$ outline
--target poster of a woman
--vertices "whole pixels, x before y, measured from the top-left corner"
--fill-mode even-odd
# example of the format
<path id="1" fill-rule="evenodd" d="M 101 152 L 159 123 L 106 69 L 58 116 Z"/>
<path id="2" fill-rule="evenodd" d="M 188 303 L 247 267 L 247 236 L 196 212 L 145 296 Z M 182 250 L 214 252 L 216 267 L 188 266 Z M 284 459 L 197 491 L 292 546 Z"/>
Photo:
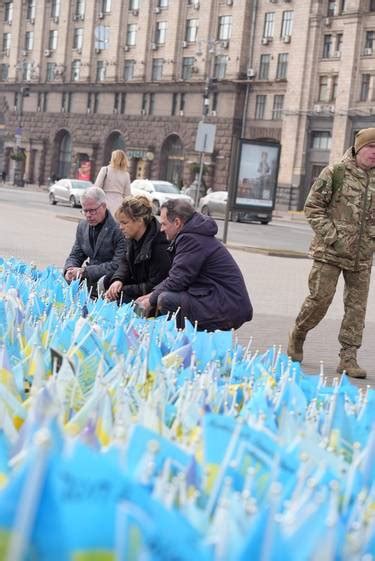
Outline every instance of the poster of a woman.
<path id="1" fill-rule="evenodd" d="M 274 204 L 278 166 L 280 145 L 276 143 L 271 143 L 252 141 L 242 141 L 241 145 L 238 172 L 237 190 L 234 202 L 236 206 L 251 206 L 262 207 L 272 209 Z"/>

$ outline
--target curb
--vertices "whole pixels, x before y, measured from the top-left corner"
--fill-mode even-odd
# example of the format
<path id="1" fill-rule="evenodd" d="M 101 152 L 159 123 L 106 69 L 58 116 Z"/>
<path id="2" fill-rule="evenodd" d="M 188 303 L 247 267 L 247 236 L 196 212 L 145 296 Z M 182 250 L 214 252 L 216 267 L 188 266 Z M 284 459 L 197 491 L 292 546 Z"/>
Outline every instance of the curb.
<path id="1" fill-rule="evenodd" d="M 290 258 L 308 259 L 308 253 L 291 250 L 274 248 L 264 248 L 248 246 L 228 242 L 226 245 L 227 248 L 247 252 L 279 257 Z"/>

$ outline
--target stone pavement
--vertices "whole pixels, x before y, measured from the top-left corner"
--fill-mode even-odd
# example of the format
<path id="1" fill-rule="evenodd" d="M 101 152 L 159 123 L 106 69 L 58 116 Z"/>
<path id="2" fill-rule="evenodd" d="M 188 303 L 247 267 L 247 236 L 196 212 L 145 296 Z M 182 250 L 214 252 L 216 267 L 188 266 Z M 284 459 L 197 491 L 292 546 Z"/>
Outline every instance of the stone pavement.
<path id="1" fill-rule="evenodd" d="M 228 244 L 229 249 L 241 268 L 254 306 L 254 317 L 252 321 L 244 325 L 237 333 L 240 342 L 247 345 L 249 338 L 253 338 L 252 349 L 263 352 L 272 345 L 281 345 L 286 352 L 288 333 L 307 293 L 307 280 L 312 261 L 306 258 L 295 259 L 294 257 L 304 257 L 301 253 L 288 251 L 276 251 L 271 247 L 267 247 L 266 239 L 262 247 L 253 247 Z M 319 373 L 320 361 L 323 361 L 324 371 L 330 380 L 336 376 L 336 368 L 338 361 L 339 344 L 337 338 L 343 313 L 342 295 L 344 283 L 340 280 L 335 298 L 325 318 L 318 327 L 309 333 L 305 345 L 305 359 L 302 366 L 307 373 Z M 368 378 L 364 381 L 353 381 L 362 387 L 370 386 L 375 388 L 375 276 L 373 277 L 370 290 L 363 344 L 359 352 L 359 362 L 368 372 Z M 299 213 L 276 211 L 273 220 L 282 222 L 304 221 L 303 214 Z M 45 187 L 26 186 L 25 189 L 36 190 L 45 190 Z M 74 231 L 72 227 L 69 243 Z M 53 249 L 58 252 L 57 243 Z"/>
<path id="2" fill-rule="evenodd" d="M 310 259 L 295 259 L 288 257 L 273 257 L 237 250 L 231 250 L 243 273 L 254 307 L 254 319 L 240 328 L 237 333 L 240 342 L 246 345 L 252 336 L 252 349 L 263 352 L 272 345 L 280 345 L 285 353 L 287 347 L 288 333 L 307 293 L 307 279 L 312 263 Z M 343 314 L 342 296 L 343 292 L 343 283 L 340 279 L 335 297 L 326 316 L 318 326 L 308 334 L 305 344 L 305 359 L 302 364 L 304 371 L 310 373 L 319 373 L 320 361 L 323 361 L 325 375 L 331 380 L 335 377 L 338 360 L 339 344 L 337 338 Z M 366 324 L 362 346 L 358 354 L 360 365 L 367 369 L 368 377 L 365 381 L 352 381 L 364 388 L 368 385 L 375 387 L 375 277 L 373 276 L 370 289 Z"/>

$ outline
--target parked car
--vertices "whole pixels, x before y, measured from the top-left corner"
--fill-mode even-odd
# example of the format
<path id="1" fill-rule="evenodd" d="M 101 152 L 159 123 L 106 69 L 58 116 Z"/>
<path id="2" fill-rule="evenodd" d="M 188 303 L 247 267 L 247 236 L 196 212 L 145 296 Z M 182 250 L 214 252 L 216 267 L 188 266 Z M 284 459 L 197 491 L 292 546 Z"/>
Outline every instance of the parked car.
<path id="1" fill-rule="evenodd" d="M 131 190 L 133 194 L 137 194 L 142 191 L 147 193 L 151 198 L 155 215 L 156 214 L 160 214 L 160 208 L 163 203 L 170 199 L 181 198 L 185 199 L 194 204 L 192 198 L 187 195 L 182 194 L 178 188 L 173 184 L 167 181 L 142 179 L 136 179 L 131 184 Z"/>
<path id="2" fill-rule="evenodd" d="M 200 199 L 198 210 L 202 213 L 217 218 L 225 219 L 226 208 L 228 196 L 228 191 L 214 191 L 205 196 Z M 230 218 L 232 221 L 241 222 L 247 222 L 258 221 L 266 225 L 271 219 L 272 217 L 271 213 L 253 210 L 232 210 Z"/>
<path id="3" fill-rule="evenodd" d="M 49 187 L 49 203 L 56 206 L 57 202 L 69 203 L 72 208 L 80 206 L 80 197 L 83 191 L 89 187 L 93 186 L 93 182 L 73 179 L 60 179 Z"/>

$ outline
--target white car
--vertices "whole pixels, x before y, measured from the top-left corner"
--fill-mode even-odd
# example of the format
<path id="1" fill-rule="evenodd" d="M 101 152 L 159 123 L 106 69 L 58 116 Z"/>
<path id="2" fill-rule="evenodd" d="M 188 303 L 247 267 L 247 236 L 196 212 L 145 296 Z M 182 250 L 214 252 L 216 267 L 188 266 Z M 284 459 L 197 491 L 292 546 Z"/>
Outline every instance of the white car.
<path id="1" fill-rule="evenodd" d="M 55 205 L 59 202 L 69 203 L 72 208 L 79 206 L 81 206 L 80 201 L 80 197 L 84 190 L 94 185 L 89 181 L 74 179 L 60 179 L 49 187 L 49 200 L 50 204 Z"/>
<path id="2" fill-rule="evenodd" d="M 153 205 L 154 214 L 160 214 L 160 208 L 163 203 L 170 199 L 182 198 L 187 200 L 192 204 L 194 204 L 193 200 L 188 196 L 181 193 L 175 185 L 167 181 L 142 179 L 136 179 L 131 184 L 131 190 L 132 194 L 147 193 L 151 200 Z"/>

